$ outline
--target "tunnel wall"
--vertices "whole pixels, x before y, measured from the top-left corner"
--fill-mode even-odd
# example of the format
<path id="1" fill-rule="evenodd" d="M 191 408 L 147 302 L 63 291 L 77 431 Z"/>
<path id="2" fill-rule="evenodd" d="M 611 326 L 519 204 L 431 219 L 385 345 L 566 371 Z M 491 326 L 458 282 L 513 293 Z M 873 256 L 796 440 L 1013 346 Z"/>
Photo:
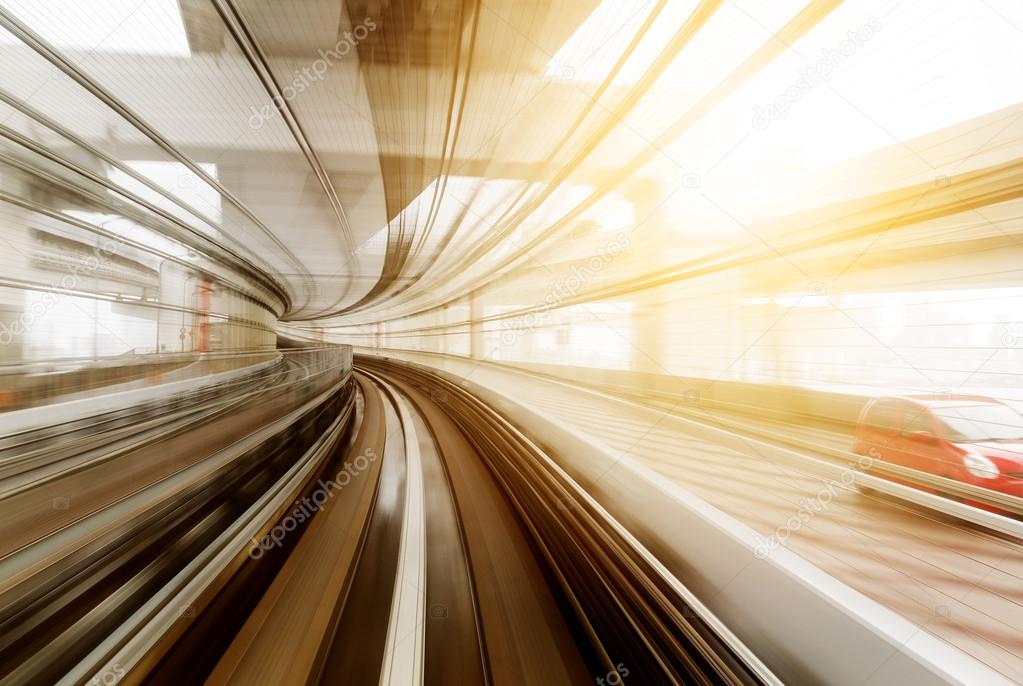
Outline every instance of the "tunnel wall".
<path id="1" fill-rule="evenodd" d="M 10 200 L 0 201 L 0 229 L 9 248 L 0 252 L 0 365 L 62 359 L 96 359 L 164 353 L 270 350 L 275 347 L 275 325 L 283 304 L 253 275 L 199 250 L 188 241 L 174 239 L 175 233 L 157 234 L 158 223 L 143 215 L 129 212 L 116 219 L 95 202 L 6 164 L 0 165 L 0 188 Z"/>
<path id="2" fill-rule="evenodd" d="M 743 382 L 639 372 L 624 372 L 619 370 L 539 364 L 515 364 L 524 369 L 619 394 L 632 394 L 649 399 L 660 399 L 686 409 L 720 410 L 782 421 L 813 422 L 841 429 L 847 429 L 854 425 L 864 405 L 872 396 L 849 393 L 840 393 L 816 388 Z"/>

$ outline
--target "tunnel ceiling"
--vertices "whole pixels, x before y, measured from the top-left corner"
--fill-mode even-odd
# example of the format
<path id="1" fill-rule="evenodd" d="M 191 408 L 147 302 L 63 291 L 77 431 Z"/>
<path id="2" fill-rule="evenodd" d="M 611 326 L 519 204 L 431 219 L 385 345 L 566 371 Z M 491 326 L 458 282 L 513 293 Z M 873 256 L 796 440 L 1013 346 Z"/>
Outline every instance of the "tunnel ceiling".
<path id="1" fill-rule="evenodd" d="M 869 29 L 877 18 L 861 7 L 832 0 L 760 4 L 713 1 L 602 3 L 597 0 L 306 0 L 286 3 L 267 0 L 113 0 L 99 13 L 48 0 L 6 0 L 0 4 L 0 53 L 8 70 L 2 101 L 4 159 L 38 169 L 44 161 L 69 189 L 104 186 L 103 193 L 132 192 L 175 208 L 179 232 L 206 254 L 233 256 L 287 303 L 281 319 L 322 325 L 376 322 L 443 306 L 540 256 L 555 261 L 565 256 L 542 252 L 560 237 L 599 233 L 613 201 L 630 205 L 634 229 L 656 214 L 701 226 L 684 245 L 697 253 L 720 232 L 715 228 L 767 221 L 868 198 L 880 208 L 901 190 L 976 170 L 977 202 L 994 203 L 1017 197 L 1018 173 L 996 166 L 1011 155 L 978 153 L 950 172 L 954 136 L 996 129 L 1017 111 L 1013 97 L 957 109 L 953 118 L 887 137 L 874 131 L 872 141 L 807 165 L 814 183 L 866 177 L 867 160 L 883 159 L 891 173 L 883 183 L 861 183 L 855 195 L 831 191 L 809 201 L 778 194 L 763 166 L 729 176 L 729 192 L 746 194 L 743 207 L 722 207 L 723 194 L 695 208 L 674 191 L 704 184 L 726 159 L 738 168 L 771 141 L 745 105 L 771 102 L 775 86 L 757 86 L 759 78 L 783 87 L 799 74 L 779 68 L 795 53 L 838 46 L 847 29 Z M 914 29 L 909 12 L 878 24 L 862 44 Z M 775 159 L 782 158 L 794 134 L 772 119 Z M 863 64 L 884 67 L 886 45 L 862 57 Z M 951 10 L 928 20 L 931 30 L 956 23 Z M 918 170 L 905 142 L 929 153 Z M 63 204 L 76 207 L 73 191 Z M 940 203 L 927 218 L 941 217 Z"/>
<path id="2" fill-rule="evenodd" d="M 155 0 L 150 3 L 111 2 L 107 13 L 89 14 L 52 3 L 3 2 L 0 47 L 4 65 L 16 65 L 16 74 L 6 80 L 5 116 L 35 131 L 62 127 L 129 168 L 148 170 L 155 163 L 166 166 L 157 183 L 169 202 L 182 202 L 217 226 L 210 240 L 242 253 L 290 293 L 291 307 L 284 318 L 308 319 L 372 304 L 397 284 L 414 278 L 409 257 L 422 254 L 427 231 L 402 211 L 442 173 L 485 176 L 492 165 L 523 178 L 535 175 L 546 145 L 525 145 L 529 134 L 514 126 L 501 134 L 481 125 L 521 106 L 544 79 L 544 51 L 553 52 L 594 3 L 515 2 L 487 11 L 473 2 L 340 2 L 323 0 L 288 3 L 235 0 Z M 87 158 L 93 171 L 107 177 L 108 164 L 65 139 L 53 135 L 49 154 L 75 164 Z M 429 226 L 436 236 L 450 227 Z M 8 142 L 14 156 L 23 153 Z"/>

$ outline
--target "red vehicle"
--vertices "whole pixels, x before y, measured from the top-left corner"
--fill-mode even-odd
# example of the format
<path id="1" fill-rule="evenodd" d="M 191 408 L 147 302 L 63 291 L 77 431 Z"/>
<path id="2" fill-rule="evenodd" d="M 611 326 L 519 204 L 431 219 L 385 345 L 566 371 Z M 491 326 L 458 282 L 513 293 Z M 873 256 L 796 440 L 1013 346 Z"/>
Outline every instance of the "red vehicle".
<path id="1" fill-rule="evenodd" d="M 1023 415 L 1002 402 L 982 396 L 950 395 L 936 399 L 932 396 L 906 396 L 878 398 L 867 403 L 860 414 L 856 428 L 854 452 L 896 464 L 1023 498 Z M 967 501 L 984 509 L 1000 511 L 995 508 Z"/>

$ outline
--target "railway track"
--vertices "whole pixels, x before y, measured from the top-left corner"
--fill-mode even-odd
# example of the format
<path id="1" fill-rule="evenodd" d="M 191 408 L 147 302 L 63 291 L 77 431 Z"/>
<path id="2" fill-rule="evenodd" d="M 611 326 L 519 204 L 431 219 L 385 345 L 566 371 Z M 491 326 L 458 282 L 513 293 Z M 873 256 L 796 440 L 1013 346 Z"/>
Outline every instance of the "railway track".
<path id="1" fill-rule="evenodd" d="M 774 683 L 772 674 L 700 605 L 684 595 L 684 589 L 658 562 L 571 479 L 543 449 L 494 410 L 458 386 L 417 368 L 359 358 L 361 366 L 388 377 L 438 427 L 435 436 L 463 435 L 476 454 L 473 464 L 482 466 L 497 487 L 497 494 L 509 504 L 573 631 L 574 638 L 593 679 L 627 675 L 636 683 L 728 683 L 733 684 Z M 479 495 L 479 487 L 466 487 L 466 493 Z M 486 481 L 484 474 L 476 474 L 477 483 Z"/>
<path id="2" fill-rule="evenodd" d="M 438 684 L 585 683 L 596 680 L 659 684 L 777 683 L 771 674 L 699 605 L 691 605 L 679 592 L 678 583 L 560 471 L 535 443 L 465 391 L 418 370 L 360 359 L 361 420 L 345 458 L 334 467 L 356 475 L 326 501 L 209 676 L 209 684 L 276 683 L 415 683 Z"/>
<path id="3" fill-rule="evenodd" d="M 351 414 L 350 380 L 330 364 L 307 365 L 297 358 L 274 370 L 230 389 L 223 389 L 182 417 L 175 407 L 162 415 L 168 425 L 154 435 L 147 431 L 128 447 L 110 443 L 106 451 L 88 439 L 86 450 L 51 461 L 57 470 L 4 491 L 0 496 L 4 510 L 2 555 L 0 559 L 0 673 L 4 683 L 49 683 L 69 673 L 131 616 L 237 519 L 289 466 L 297 449 L 316 440 L 328 426 Z M 253 407 L 253 393 L 272 402 Z"/>
<path id="4" fill-rule="evenodd" d="M 954 683 L 1018 683 L 1018 540 L 934 508 L 957 505 L 929 494 L 922 504 L 881 492 L 865 494 L 841 485 L 840 467 L 821 458 L 808 460 L 785 445 L 778 446 L 738 428 L 729 431 L 689 418 L 679 418 L 563 381 L 548 381 L 520 371 L 456 361 L 430 354 L 396 354 L 405 361 L 434 370 L 467 387 L 535 432 L 607 508 L 682 578 L 787 681 L 823 683 L 845 663 L 849 680 L 860 682 L 854 675 L 879 663 L 860 650 L 841 655 L 834 641 L 820 640 L 828 623 L 823 608 L 795 610 L 813 588 L 826 586 L 826 579 L 807 580 L 783 602 L 768 569 L 760 569 L 757 546 L 788 525 L 785 558 L 790 550 L 831 577 L 907 620 L 921 637 L 929 633 L 939 640 L 918 656 L 944 669 L 941 646 L 949 644 L 991 670 L 987 674 L 957 675 L 950 670 L 943 678 Z M 720 519 L 741 525 L 749 536 L 746 551 L 729 558 L 717 532 L 699 533 L 698 523 Z M 677 506 L 694 496 L 724 515 L 684 519 Z M 812 632 L 801 632 L 802 623 L 782 629 L 780 611 L 795 617 L 814 617 Z M 811 521 L 787 519 L 812 502 L 822 503 L 833 497 L 828 507 L 812 510 Z M 739 587 L 748 584 L 753 593 L 743 599 Z M 856 633 L 855 627 L 844 628 L 846 638 Z M 787 670 L 790 665 L 800 665 L 801 674 Z M 723 593 L 719 579 L 731 580 Z M 805 437 L 792 432 L 792 441 Z"/>
<path id="5" fill-rule="evenodd" d="M 351 378 L 290 364 L 193 407 L 170 406 L 161 416 L 138 422 L 137 450 L 121 450 L 127 425 L 116 421 L 77 437 L 96 464 L 66 454 L 51 462 L 64 468 L 1 498 L 46 501 L 55 485 L 103 483 L 103 498 L 77 498 L 71 512 L 19 536 L 13 520 L 0 565 L 0 683 L 110 683 L 311 684 L 315 683 L 466 684 L 556 683 L 755 684 L 780 682 L 578 485 L 534 441 L 466 391 L 418 369 L 365 359 Z M 175 455 L 173 441 L 209 441 L 211 450 L 183 463 Z M 226 446 L 212 438 L 227 431 Z"/>

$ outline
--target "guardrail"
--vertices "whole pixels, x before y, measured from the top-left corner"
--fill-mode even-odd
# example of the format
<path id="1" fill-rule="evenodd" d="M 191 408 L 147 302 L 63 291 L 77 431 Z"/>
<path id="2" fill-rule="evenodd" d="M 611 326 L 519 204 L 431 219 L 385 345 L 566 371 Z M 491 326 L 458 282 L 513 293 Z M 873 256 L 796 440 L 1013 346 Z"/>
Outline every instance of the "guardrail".
<path id="1" fill-rule="evenodd" d="M 275 358 L 277 352 L 272 351 L 257 351 L 202 353 L 169 353 L 125 356 L 114 358 L 80 358 L 0 365 L 0 413 L 85 397 L 96 392 L 106 393 L 150 386 L 177 380 L 221 372 Z"/>
<path id="2" fill-rule="evenodd" d="M 286 354 L 276 353 L 246 353 L 233 357 L 227 354 L 212 354 L 208 362 L 198 361 L 185 378 L 178 380 L 167 380 L 157 384 L 125 389 L 106 387 L 101 394 L 71 400 L 6 412 L 0 412 L 0 436 L 8 435 L 55 425 L 82 420 L 102 414 L 121 411 L 148 403 L 163 402 L 211 387 L 241 380 L 254 374 L 259 374 L 283 362 Z M 352 370 L 352 349 L 348 346 L 326 346 L 318 348 L 307 348 L 285 353 L 297 360 L 299 355 L 311 372 L 336 367 L 342 375 Z"/>
<path id="3" fill-rule="evenodd" d="M 861 456 L 778 431 L 774 431 L 722 415 L 746 416 L 821 428 L 848 434 L 850 443 L 861 409 L 872 397 L 791 386 L 780 386 L 605 369 L 556 365 L 486 362 L 497 367 L 537 375 L 556 383 L 565 384 L 612 399 L 639 399 L 643 402 L 658 401 L 669 406 L 656 408 L 698 425 L 722 427 L 742 435 L 762 438 L 774 444 L 785 445 L 826 457 L 844 469 L 860 460 Z M 876 491 L 1017 537 L 1023 536 L 1023 523 L 946 498 L 939 498 L 873 475 L 880 475 L 923 487 L 952 498 L 967 500 L 1023 517 L 1023 498 L 880 460 L 875 458 L 866 474 L 857 469 L 857 482 Z M 804 465 L 831 472 L 825 463 L 808 455 L 792 452 L 791 456 Z M 439 353 L 394 350 L 413 354 L 466 359 Z"/>
<path id="4" fill-rule="evenodd" d="M 148 671 L 215 598 L 237 569 L 248 562 L 254 566 L 260 562 L 250 556 L 252 542 L 265 534 L 292 506 L 301 490 L 329 458 L 351 424 L 355 407 L 350 364 L 339 377 L 330 373 L 335 362 L 351 355 L 335 349 L 336 355 L 319 355 L 304 393 L 305 380 L 294 382 L 303 400 L 286 414 L 233 444 L 60 530 L 66 546 L 55 556 L 49 547 L 39 554 L 30 546 L 3 560 L 7 568 L 31 568 L 39 576 L 42 561 L 60 565 L 61 574 L 85 566 L 88 552 L 94 552 L 126 538 L 141 537 L 150 528 L 165 525 L 218 487 L 230 498 L 250 497 L 230 482 L 238 478 L 240 466 L 250 465 L 286 446 L 298 454 L 268 491 L 256 496 L 239 519 L 228 522 L 216 538 L 116 627 L 101 629 L 105 637 L 60 683 L 83 683 L 104 680 L 113 668 L 127 672 L 141 663 Z M 42 647 L 39 658 L 17 668 L 24 681 L 51 682 L 31 675 L 48 668 L 45 658 L 54 659 L 63 648 L 59 641 Z M 61 640 L 94 632 L 102 616 L 86 615 Z M 277 568 L 285 561 L 282 553 L 271 561 Z"/>
<path id="5" fill-rule="evenodd" d="M 765 556 L 756 554 L 762 539 L 755 532 L 674 483 L 669 482 L 626 456 L 618 455 L 574 429 L 488 387 L 443 370 L 402 361 L 438 375 L 476 394 L 554 452 L 563 468 L 579 483 L 597 484 L 589 490 L 591 496 L 641 542 L 786 683 L 815 683 L 1010 684 L 1007 680 L 964 653 L 954 649 L 888 609 L 839 582 L 788 550 L 778 549 Z M 919 498 L 941 499 L 923 492 L 915 492 Z"/>
<path id="6" fill-rule="evenodd" d="M 684 398 L 710 408 L 737 410 L 767 419 L 804 422 L 809 421 L 834 428 L 850 429 L 856 425 L 860 411 L 871 396 L 825 390 L 805 387 L 642 372 L 561 365 L 512 362 L 504 365 L 592 386 L 651 397 Z"/>

